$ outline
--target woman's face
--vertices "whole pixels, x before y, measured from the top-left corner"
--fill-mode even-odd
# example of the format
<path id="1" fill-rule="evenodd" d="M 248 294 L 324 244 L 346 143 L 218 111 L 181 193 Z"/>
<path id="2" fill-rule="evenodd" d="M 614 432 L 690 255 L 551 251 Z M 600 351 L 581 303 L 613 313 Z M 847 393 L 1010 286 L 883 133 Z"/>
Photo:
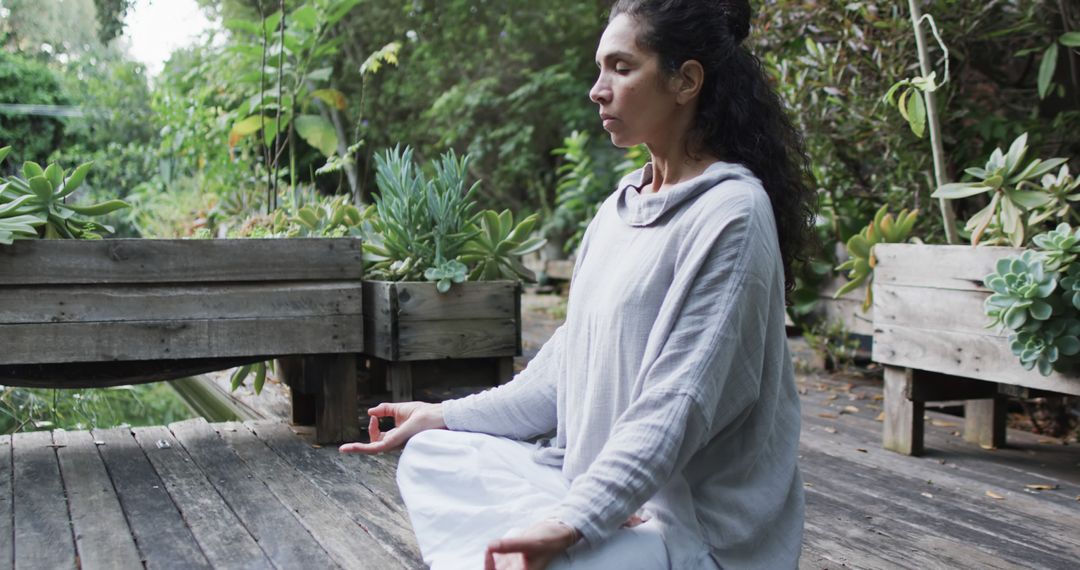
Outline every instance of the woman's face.
<path id="1" fill-rule="evenodd" d="M 637 42 L 640 27 L 636 20 L 625 14 L 620 14 L 609 23 L 601 38 L 597 49 L 596 60 L 600 70 L 598 78 L 589 94 L 591 100 L 598 104 L 603 126 L 610 133 L 614 146 L 625 148 L 644 143 L 655 143 L 665 138 L 667 127 L 671 126 L 677 107 L 675 93 L 661 69 L 657 54 L 643 50 Z"/>

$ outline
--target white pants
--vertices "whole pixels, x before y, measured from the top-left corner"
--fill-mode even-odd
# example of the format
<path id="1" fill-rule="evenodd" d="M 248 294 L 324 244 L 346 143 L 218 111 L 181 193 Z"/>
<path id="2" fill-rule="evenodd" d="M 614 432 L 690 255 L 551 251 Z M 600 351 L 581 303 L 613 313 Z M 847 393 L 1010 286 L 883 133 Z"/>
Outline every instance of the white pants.
<path id="1" fill-rule="evenodd" d="M 429 430 L 412 437 L 400 458 L 397 481 L 410 517 L 424 561 L 434 570 L 475 570 L 483 568 L 484 551 L 489 541 L 521 532 L 537 521 L 547 518 L 569 490 L 569 483 L 558 468 L 538 464 L 532 460 L 532 444 L 476 433 Z M 658 531 L 649 521 L 633 528 L 622 528 L 601 544 L 587 550 L 582 543 L 564 554 L 551 565 L 552 570 L 667 570 L 669 566 L 665 545 Z"/>

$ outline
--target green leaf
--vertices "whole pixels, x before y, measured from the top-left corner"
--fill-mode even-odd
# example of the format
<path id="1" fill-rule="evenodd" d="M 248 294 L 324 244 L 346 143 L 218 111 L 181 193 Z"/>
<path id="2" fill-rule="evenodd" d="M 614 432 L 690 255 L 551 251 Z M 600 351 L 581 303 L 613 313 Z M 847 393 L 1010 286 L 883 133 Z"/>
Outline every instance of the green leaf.
<path id="1" fill-rule="evenodd" d="M 1057 66 L 1058 50 L 1058 43 L 1053 43 L 1045 52 L 1041 61 L 1037 81 L 1039 98 L 1044 99 L 1047 95 L 1049 91 L 1053 76 Z"/>
<path id="2" fill-rule="evenodd" d="M 47 166 L 44 172 L 44 175 L 51 185 L 54 192 L 62 185 L 64 177 L 64 173 L 58 164 L 52 163 Z"/>
<path id="3" fill-rule="evenodd" d="M 315 7 L 310 4 L 304 4 L 292 12 L 288 17 L 288 23 L 297 24 L 302 27 L 308 29 L 313 29 L 317 26 L 318 14 Z"/>
<path id="4" fill-rule="evenodd" d="M 43 169 L 37 163 L 30 161 L 24 162 L 23 170 L 24 178 L 28 181 L 32 178 L 43 175 L 44 173 Z"/>
<path id="5" fill-rule="evenodd" d="M 338 142 L 338 137 L 331 123 L 321 116 L 317 115 L 298 115 L 294 121 L 297 133 L 306 141 L 326 156 L 334 155 Z"/>
<path id="6" fill-rule="evenodd" d="M 1074 32 L 1068 32 L 1060 36 L 1058 40 L 1061 44 L 1067 47 L 1080 47 L 1080 32 Z"/>
<path id="7" fill-rule="evenodd" d="M 94 162 L 87 162 L 77 166 L 64 183 L 62 189 L 58 194 L 61 197 L 67 197 L 80 187 L 93 163 Z"/>
<path id="8" fill-rule="evenodd" d="M 926 125 L 926 111 L 925 104 L 923 100 L 923 93 L 916 90 L 908 100 L 908 111 L 907 116 L 910 128 L 917 137 L 922 138 L 924 134 Z"/>
<path id="9" fill-rule="evenodd" d="M 1014 140 L 1005 156 L 1005 162 L 1004 166 L 1006 175 L 1012 174 L 1023 160 L 1027 152 L 1028 148 L 1027 141 L 1029 135 L 1025 132 Z M 1003 181 L 992 183 L 987 180 L 987 185 L 996 187 L 1000 186 Z"/>
<path id="10" fill-rule="evenodd" d="M 48 181 L 42 174 L 29 179 L 28 181 L 30 185 L 31 189 L 41 202 L 45 204 L 52 203 L 53 195 L 52 187 Z"/>
<path id="11" fill-rule="evenodd" d="M 66 205 L 66 208 L 78 214 L 90 216 L 98 216 L 107 214 L 117 210 L 130 207 L 129 204 L 121 200 L 111 200 L 104 202 L 88 206 Z"/>
<path id="12" fill-rule="evenodd" d="M 0 161 L 1 163 L 5 159 L 12 149 L 9 145 L 4 147 L 0 148 Z"/>
<path id="13" fill-rule="evenodd" d="M 949 183 L 938 188 L 931 196 L 933 198 L 956 199 L 967 197 L 987 192 L 993 190 L 990 186 L 974 183 Z"/>
<path id="14" fill-rule="evenodd" d="M 325 81 L 329 80 L 333 71 L 333 67 L 326 67 L 314 70 L 313 70 L 307 74 L 307 78 L 314 81 Z"/>
<path id="15" fill-rule="evenodd" d="M 249 116 L 242 120 L 234 123 L 229 135 L 229 146 L 235 146 L 240 139 L 256 132 L 261 129 L 269 119 L 260 114 Z"/>
<path id="16" fill-rule="evenodd" d="M 336 89 L 319 89 L 311 93 L 311 95 L 320 99 L 329 105 L 339 110 L 345 110 L 347 103 L 344 93 Z"/>

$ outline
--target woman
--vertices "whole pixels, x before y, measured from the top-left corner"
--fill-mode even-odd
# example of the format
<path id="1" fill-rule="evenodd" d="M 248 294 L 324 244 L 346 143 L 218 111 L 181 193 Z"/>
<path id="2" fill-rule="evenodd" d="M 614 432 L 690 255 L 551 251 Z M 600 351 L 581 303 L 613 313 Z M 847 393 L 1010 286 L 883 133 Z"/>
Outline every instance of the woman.
<path id="1" fill-rule="evenodd" d="M 577 568 L 795 568 L 798 562 L 803 520 L 803 495 L 797 460 L 800 414 L 784 326 L 785 294 L 794 286 L 790 267 L 810 240 L 813 194 L 804 183 L 805 161 L 800 142 L 756 59 L 740 45 L 749 33 L 750 10 L 747 0 L 619 0 L 596 50 L 600 76 L 589 93 L 615 146 L 647 145 L 653 161 L 622 180 L 588 227 L 575 266 L 566 320 L 523 372 L 505 386 L 445 404 L 382 404 L 372 409 L 371 444 L 344 444 L 341 451 L 375 453 L 407 445 L 397 477 L 426 562 L 437 568 L 541 568 L 550 565 Z M 380 434 L 375 417 L 394 417 L 397 428 Z M 522 442 L 554 432 L 554 437 L 532 446 Z"/>

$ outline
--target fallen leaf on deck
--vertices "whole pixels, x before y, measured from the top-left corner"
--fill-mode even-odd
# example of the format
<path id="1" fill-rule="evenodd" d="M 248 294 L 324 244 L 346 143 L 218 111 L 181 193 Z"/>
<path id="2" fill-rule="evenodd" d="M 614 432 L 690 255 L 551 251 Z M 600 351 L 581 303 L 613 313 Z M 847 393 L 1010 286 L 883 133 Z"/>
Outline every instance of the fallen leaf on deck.
<path id="1" fill-rule="evenodd" d="M 996 451 L 998 448 L 996 446 L 988 444 L 980 444 L 980 447 L 985 450 L 989 450 Z"/>
<path id="2" fill-rule="evenodd" d="M 838 417 L 834 414 L 828 413 L 820 413 L 816 415 L 822 418 L 831 419 L 835 419 Z"/>
<path id="3" fill-rule="evenodd" d="M 1024 488 L 1036 491 L 1055 490 L 1059 488 L 1059 486 L 1055 484 L 1027 484 Z"/>
<path id="4" fill-rule="evenodd" d="M 317 444 L 312 444 L 311 447 L 318 449 L 318 448 L 322 448 L 324 446 Z"/>
<path id="5" fill-rule="evenodd" d="M 958 437 L 961 436 L 961 432 L 959 431 L 952 431 L 951 434 Z"/>
<path id="6" fill-rule="evenodd" d="M 859 413 L 859 409 L 857 407 L 850 405 L 843 407 L 843 412 L 848 413 L 855 414 Z"/>
<path id="7" fill-rule="evenodd" d="M 825 401 L 832 401 L 838 398 L 838 395 L 834 394 L 831 394 L 825 398 Z"/>
<path id="8" fill-rule="evenodd" d="M 812 483 L 804 482 L 804 487 L 813 487 L 814 485 Z M 1080 500 L 1080 497 L 1078 497 L 1078 500 Z"/>
<path id="9" fill-rule="evenodd" d="M 933 495 L 931 493 L 923 492 L 920 494 L 924 497 L 931 499 L 933 498 Z"/>
<path id="10" fill-rule="evenodd" d="M 856 448 L 856 451 L 864 453 L 868 453 L 868 451 L 866 449 L 862 448 Z"/>
<path id="11" fill-rule="evenodd" d="M 881 411 L 875 419 L 875 421 L 882 422 L 883 422 L 885 418 L 885 413 Z"/>
<path id="12" fill-rule="evenodd" d="M 873 400 L 876 401 L 880 401 L 884 399 L 884 396 L 880 394 L 876 394 L 873 396 Z"/>
<path id="13" fill-rule="evenodd" d="M 986 496 L 996 500 L 1003 500 L 1005 497 L 993 491 L 988 490 L 987 492 L 986 490 Z"/>
<path id="14" fill-rule="evenodd" d="M 959 424 L 949 421 L 935 419 L 931 420 L 931 424 L 938 427 L 958 427 Z"/>
<path id="15" fill-rule="evenodd" d="M 837 432 L 836 428 L 832 427 L 828 427 L 824 428 L 827 433 L 833 434 L 837 433 Z"/>
<path id="16" fill-rule="evenodd" d="M 1059 443 L 1055 440 L 1051 439 L 1039 439 L 1038 442 L 1040 444 L 1054 444 Z"/>

